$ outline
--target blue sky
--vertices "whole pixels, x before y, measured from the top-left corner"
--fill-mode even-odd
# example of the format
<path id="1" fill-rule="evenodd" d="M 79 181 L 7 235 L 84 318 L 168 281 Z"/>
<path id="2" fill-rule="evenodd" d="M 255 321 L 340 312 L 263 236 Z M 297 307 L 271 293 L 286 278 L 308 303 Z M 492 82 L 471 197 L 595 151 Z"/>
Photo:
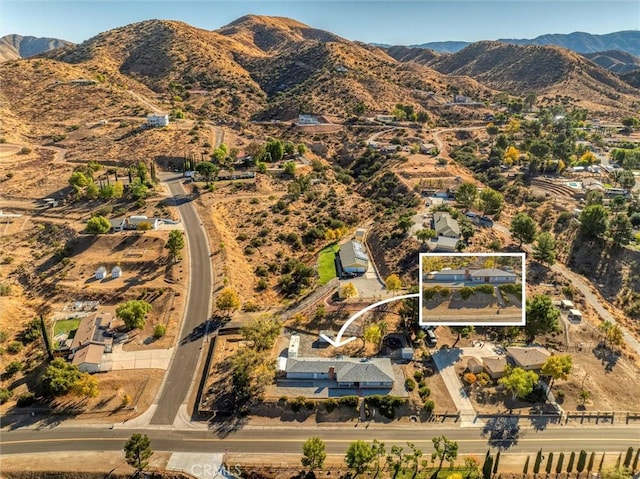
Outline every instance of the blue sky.
<path id="1" fill-rule="evenodd" d="M 547 33 L 567 33 L 582 31 L 597 34 L 640 29 L 640 0 L 505 0 L 493 1 L 471 0 L 415 0 L 411 1 L 359 0 L 222 1 L 212 0 L 186 1 L 153 0 L 139 1 L 113 0 L 80 0 L 74 1 L 44 0 L 0 0 L 0 36 L 12 33 L 60 38 L 75 42 L 81 42 L 103 31 L 135 22 L 154 18 L 180 20 L 200 28 L 214 30 L 248 13 L 290 17 L 317 28 L 331 31 L 350 40 L 394 44 L 414 44 L 435 41 L 455 40 L 472 41 L 502 38 L 530 38 Z"/>

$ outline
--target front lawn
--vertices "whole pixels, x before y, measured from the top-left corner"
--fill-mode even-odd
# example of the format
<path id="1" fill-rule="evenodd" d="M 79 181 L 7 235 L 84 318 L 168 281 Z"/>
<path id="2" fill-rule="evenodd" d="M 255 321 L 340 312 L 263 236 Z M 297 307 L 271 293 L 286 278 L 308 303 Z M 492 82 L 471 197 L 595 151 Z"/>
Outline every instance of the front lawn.
<path id="1" fill-rule="evenodd" d="M 319 284 L 323 285 L 329 282 L 333 278 L 337 277 L 337 273 L 335 265 L 335 261 L 336 255 L 339 250 L 339 246 L 337 243 L 328 246 L 319 252 L 318 264 Z"/>

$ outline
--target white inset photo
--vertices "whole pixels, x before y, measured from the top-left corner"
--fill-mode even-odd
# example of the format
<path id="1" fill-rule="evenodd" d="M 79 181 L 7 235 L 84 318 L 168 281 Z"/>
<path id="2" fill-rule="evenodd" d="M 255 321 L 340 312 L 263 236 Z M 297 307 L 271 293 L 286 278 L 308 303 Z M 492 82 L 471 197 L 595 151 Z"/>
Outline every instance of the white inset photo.
<path id="1" fill-rule="evenodd" d="M 459 326 L 471 325 L 478 326 L 523 326 L 525 322 L 525 253 L 422 253 L 420 257 L 420 326 L 448 325 Z"/>

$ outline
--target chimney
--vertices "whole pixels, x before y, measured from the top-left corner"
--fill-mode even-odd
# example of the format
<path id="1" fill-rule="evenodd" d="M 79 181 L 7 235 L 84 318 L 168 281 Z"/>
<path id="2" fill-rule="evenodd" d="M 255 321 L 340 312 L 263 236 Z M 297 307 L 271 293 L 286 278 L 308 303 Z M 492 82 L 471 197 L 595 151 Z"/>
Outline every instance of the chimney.
<path id="1" fill-rule="evenodd" d="M 330 366 L 328 370 L 328 378 L 331 380 L 336 380 L 335 366 Z"/>
<path id="2" fill-rule="evenodd" d="M 470 275 L 470 271 L 469 269 L 465 269 L 464 274 L 465 275 L 465 279 L 469 280 L 471 279 Z"/>

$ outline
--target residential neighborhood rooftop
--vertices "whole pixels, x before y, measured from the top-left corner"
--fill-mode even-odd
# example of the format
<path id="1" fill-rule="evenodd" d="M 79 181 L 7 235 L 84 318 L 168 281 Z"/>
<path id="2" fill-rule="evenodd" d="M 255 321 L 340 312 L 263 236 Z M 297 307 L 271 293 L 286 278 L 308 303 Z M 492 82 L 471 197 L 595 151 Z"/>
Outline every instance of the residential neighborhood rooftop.
<path id="1" fill-rule="evenodd" d="M 370 359 L 354 358 L 290 358 L 287 360 L 286 371 L 289 373 L 326 373 L 330 367 L 334 368 L 337 380 L 340 382 L 383 382 L 394 381 L 394 374 L 392 368 L 390 359 L 386 358 L 374 358 Z"/>

